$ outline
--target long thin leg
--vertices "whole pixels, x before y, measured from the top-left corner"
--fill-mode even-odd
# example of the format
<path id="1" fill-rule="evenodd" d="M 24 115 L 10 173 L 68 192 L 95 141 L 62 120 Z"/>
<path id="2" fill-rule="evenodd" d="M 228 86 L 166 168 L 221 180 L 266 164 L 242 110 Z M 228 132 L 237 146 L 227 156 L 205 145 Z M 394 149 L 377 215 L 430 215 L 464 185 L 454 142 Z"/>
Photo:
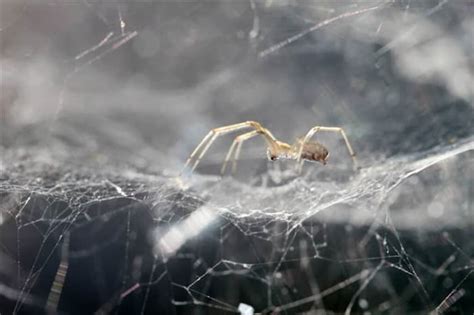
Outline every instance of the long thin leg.
<path id="1" fill-rule="evenodd" d="M 304 161 L 304 160 L 301 159 L 302 152 L 305 144 L 316 132 L 321 131 L 339 132 L 342 136 L 345 142 L 347 148 L 352 159 L 354 164 L 354 168 L 357 168 L 357 162 L 354 151 L 347 137 L 345 132 L 342 128 L 338 127 L 333 127 L 315 126 L 309 130 L 302 142 L 301 142 L 298 154 L 298 159 L 297 157 L 298 165 L 298 171 L 301 172 Z"/>
<path id="2" fill-rule="evenodd" d="M 244 123 L 235 124 L 212 129 L 203 139 L 194 150 L 189 157 L 186 162 L 184 166 L 183 170 L 187 168 L 191 163 L 191 162 L 200 151 L 206 153 L 205 152 L 209 147 L 215 139 L 219 134 L 223 134 L 227 132 L 237 131 L 238 130 L 249 127 L 249 124 L 246 122 L 242 122 Z M 199 159 L 202 158 L 203 153 L 199 157 L 197 162 L 199 162 Z M 198 165 L 194 165 L 192 169 L 193 170 Z M 202 150 L 203 148 L 204 146 L 204 150 Z"/>
<path id="3" fill-rule="evenodd" d="M 276 140 L 270 132 L 266 129 L 261 126 L 258 122 L 252 121 L 248 121 L 240 123 L 221 127 L 212 129 L 203 139 L 195 149 L 187 160 L 184 167 L 182 172 L 193 162 L 194 164 L 192 165 L 191 172 L 195 169 L 204 155 L 215 140 L 219 136 L 235 131 L 246 128 L 254 128 L 256 131 L 264 136 L 269 146 L 276 146 L 275 142 Z M 197 159 L 193 160 L 196 156 L 197 154 Z"/>
<path id="4" fill-rule="evenodd" d="M 237 144 L 236 139 L 235 139 L 232 144 L 227 153 L 224 161 L 221 168 L 221 175 L 223 175 L 224 174 L 228 163 L 230 159 L 230 157 L 234 151 L 235 148 Z"/>
<path id="5" fill-rule="evenodd" d="M 258 135 L 259 133 L 258 131 L 254 130 L 236 137 L 233 142 L 226 156 L 222 166 L 221 169 L 221 174 L 224 174 L 225 171 L 228 163 L 236 147 L 237 147 L 237 151 L 233 158 L 233 163 L 232 172 L 235 173 L 236 164 L 236 160 L 240 151 L 242 143 L 243 142 L 252 138 Z"/>
<path id="6" fill-rule="evenodd" d="M 209 139 L 209 138 L 213 136 L 214 132 L 211 130 L 201 141 L 197 147 L 196 147 L 188 158 L 183 168 L 183 170 L 187 168 L 191 161 L 194 157 L 199 151 L 202 147 Z"/>
<path id="7" fill-rule="evenodd" d="M 235 174 L 236 172 L 238 158 L 239 158 L 243 142 L 244 141 L 249 139 L 244 139 L 241 141 L 239 141 L 236 149 L 234 157 L 232 163 L 232 171 L 231 169 L 232 174 Z"/>
<path id="8" fill-rule="evenodd" d="M 236 173 L 237 164 L 240 154 L 243 143 L 245 141 L 249 140 L 259 134 L 265 137 L 265 134 L 263 134 L 259 132 L 253 133 L 254 132 L 250 132 L 237 137 L 240 139 L 236 139 L 238 144 L 237 143 L 237 148 L 236 148 L 232 163 L 232 174 Z M 276 141 L 271 145 L 276 145 L 278 146 L 276 139 L 272 136 L 274 141 Z M 263 129 L 271 135 L 270 131 L 265 128 Z"/>

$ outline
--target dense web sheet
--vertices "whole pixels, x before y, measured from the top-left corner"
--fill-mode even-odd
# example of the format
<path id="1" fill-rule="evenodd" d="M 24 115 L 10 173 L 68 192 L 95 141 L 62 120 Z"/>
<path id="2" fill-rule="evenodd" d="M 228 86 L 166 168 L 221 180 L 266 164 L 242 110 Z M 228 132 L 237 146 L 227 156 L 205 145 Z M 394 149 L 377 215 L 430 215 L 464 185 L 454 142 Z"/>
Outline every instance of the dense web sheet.
<path id="1" fill-rule="evenodd" d="M 389 194 L 406 180 L 432 166 L 463 153 L 468 152 L 474 149 L 472 140 L 467 139 L 455 146 L 439 148 L 426 152 L 400 157 L 395 157 L 369 165 L 361 170 L 349 175 L 333 174 L 328 169 L 326 173 L 316 172 L 310 173 L 303 177 L 297 177 L 296 172 L 286 174 L 291 181 L 285 184 L 285 173 L 279 170 L 263 175 L 262 181 L 265 186 L 258 187 L 252 186 L 230 179 L 229 180 L 217 178 L 211 188 L 207 188 L 201 178 L 197 179 L 197 185 L 203 185 L 204 194 L 211 190 L 210 199 L 216 206 L 229 204 L 230 212 L 235 216 L 245 218 L 252 218 L 269 215 L 293 222 L 303 221 L 312 217 L 320 212 L 338 205 L 345 204 L 358 207 L 350 209 L 351 215 L 342 219 L 355 223 L 364 221 L 382 208 Z M 468 223 L 462 215 L 458 217 L 454 215 L 446 218 L 445 225 L 453 224 L 457 226 Z M 420 225 L 425 224 L 429 225 L 429 221 L 417 221 L 417 213 L 409 214 L 410 219 L 399 223 L 408 226 L 412 224 Z M 268 187 L 268 181 L 277 182 L 278 187 Z M 468 162 L 461 159 L 459 163 L 468 166 Z M 238 204 L 232 205 L 232 200 L 238 200 Z M 460 185 L 466 184 L 461 181 Z"/>
<path id="2" fill-rule="evenodd" d="M 474 296 L 473 123 L 473 5 L 462 1 L 399 1 L 285 2 L 252 0 L 231 2 L 75 1 L 66 3 L 14 3 L 1 0 L 2 72 L 0 170 L 0 313 L 121 314 L 329 314 L 472 313 Z M 217 141 L 194 174 L 178 175 L 190 151 L 211 128 L 251 119 L 260 121 L 280 138 L 294 139 L 316 124 L 344 127 L 355 147 L 362 169 L 353 171 L 342 140 L 329 134 L 315 137 L 331 150 L 329 165 L 306 163 L 302 176 L 296 173 L 294 161 L 266 162 L 263 141 L 246 142 L 236 176 L 217 176 L 232 135 Z"/>
<path id="3" fill-rule="evenodd" d="M 429 169 L 445 163 L 450 170 L 455 165 L 472 163 L 473 141 L 468 139 L 458 144 L 377 162 L 338 182 L 312 179 L 310 173 L 304 178 L 293 178 L 287 183 L 274 187 L 253 187 L 231 178 L 221 180 L 214 177 L 195 176 L 183 192 L 183 178 L 149 175 L 130 171 L 118 177 L 103 171 L 95 175 L 56 165 L 53 174 L 46 164 L 11 163 L 15 168 L 7 169 L 3 175 L 16 180 L 1 185 L 4 200 L 2 215 L 5 226 L 13 223 L 19 234 L 32 232 L 39 248 L 34 260 L 18 277 L 24 281 L 19 290 L 4 287 L 2 292 L 9 298 L 19 294 L 17 307 L 43 304 L 31 292 L 38 280 L 37 275 L 45 272 L 53 259 L 60 259 L 59 264 L 52 263 L 57 269 L 47 299 L 47 309 L 56 309 L 70 264 L 77 260 L 101 255 L 102 250 L 120 240 L 126 255 L 120 275 L 123 284 L 114 300 L 101 306 L 105 311 L 136 290 L 144 290 L 143 308 L 148 302 L 149 287 L 161 281 L 169 281 L 170 285 L 186 291 L 184 300 L 173 300 L 173 305 L 201 305 L 235 312 L 240 305 L 229 303 L 226 298 L 213 296 L 208 286 L 219 279 L 233 276 L 259 282 L 264 291 L 257 294 L 268 299 L 267 311 L 293 310 L 319 302 L 325 297 L 350 287 L 356 288 L 345 311 L 349 313 L 356 300 L 365 305 L 371 300 L 358 298 L 371 282 L 392 269 L 413 280 L 427 299 L 433 295 L 427 279 L 464 277 L 454 284 L 461 286 L 469 279 L 472 268 L 469 255 L 451 240 L 450 227 L 467 231 L 473 226 L 471 209 L 430 209 L 429 200 L 418 200 L 418 209 L 411 209 L 409 214 L 403 208 L 388 210 L 405 198 L 392 197 L 398 186 L 415 177 L 430 177 Z M 361 265 L 359 271 L 341 280 L 335 280 L 329 288 L 287 296 L 287 302 L 272 301 L 272 297 L 284 289 L 274 282 L 282 281 L 289 264 L 300 264 L 303 271 L 315 273 L 310 264 L 320 260 L 334 264 Z M 413 229 L 432 230 L 436 237 L 445 240 L 451 252 L 440 265 L 430 265 L 416 254 L 407 252 L 399 233 Z M 219 254 L 211 265 L 206 265 L 207 258 L 191 253 L 174 256 L 183 246 L 209 230 L 220 231 L 212 242 Z M 341 253 L 334 255 L 338 247 L 330 238 L 337 223 L 357 230 L 358 225 L 366 226 L 359 237 L 359 249 L 355 255 Z M 136 254 L 137 238 L 135 228 L 142 223 L 135 212 L 141 213 L 144 207 L 151 221 L 145 243 L 151 252 L 141 253 L 154 261 L 150 266 L 126 266 L 138 263 Z M 263 261 L 261 255 L 244 249 L 236 253 L 226 253 L 225 244 L 235 237 L 235 233 L 258 248 L 270 246 L 272 254 Z M 195 271 L 187 283 L 176 282 L 166 265 L 180 259 L 193 261 Z M 94 245 L 75 243 L 78 248 L 70 247 L 71 234 L 76 235 L 101 222 L 93 231 Z M 20 255 L 32 245 L 19 239 L 11 255 Z M 108 221 L 115 221 L 112 235 L 96 239 L 101 233 L 96 228 L 110 230 Z M 376 306 L 381 309 L 395 307 L 397 295 Z M 456 287 L 446 292 L 459 298 L 470 292 Z M 455 300 L 430 302 L 438 308 L 449 307 Z M 150 275 L 149 281 L 131 280 L 136 272 Z M 378 243 L 379 251 L 371 255 L 366 245 L 372 242 Z M 19 271 L 25 269 L 24 262 L 17 259 Z M 457 180 L 453 175 L 442 184 Z M 306 284 L 294 283 L 300 291 Z M 317 282 L 309 279 L 309 285 L 317 286 Z M 25 172 L 25 167 L 37 167 Z"/>

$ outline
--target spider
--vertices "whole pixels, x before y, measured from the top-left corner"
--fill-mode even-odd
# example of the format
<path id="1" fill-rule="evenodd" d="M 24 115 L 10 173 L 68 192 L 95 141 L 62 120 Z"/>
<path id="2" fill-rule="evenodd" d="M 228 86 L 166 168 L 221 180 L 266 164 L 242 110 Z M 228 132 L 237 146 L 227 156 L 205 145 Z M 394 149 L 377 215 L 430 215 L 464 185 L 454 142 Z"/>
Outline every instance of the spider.
<path id="1" fill-rule="evenodd" d="M 258 135 L 262 136 L 266 142 L 267 146 L 267 156 L 269 160 L 274 161 L 280 159 L 287 159 L 296 160 L 298 164 L 298 170 L 301 174 L 303 164 L 305 160 L 319 162 L 326 165 L 329 155 L 328 150 L 321 144 L 315 141 L 309 141 L 312 136 L 317 132 L 321 131 L 338 132 L 342 135 L 350 155 L 356 169 L 357 165 L 354 151 L 343 129 L 339 127 L 332 127 L 316 126 L 310 129 L 304 138 L 298 138 L 293 145 L 277 140 L 268 129 L 264 128 L 261 124 L 255 121 L 245 121 L 245 122 L 234 124 L 212 129 L 203 139 L 190 155 L 185 164 L 183 170 L 192 164 L 190 172 L 194 171 L 203 157 L 217 137 L 224 135 L 228 133 L 244 129 L 252 128 L 253 130 L 240 135 L 235 138 L 226 156 L 221 168 L 221 174 L 224 174 L 227 166 L 233 154 L 232 163 L 232 173 L 236 172 L 237 161 L 240 154 L 243 142 L 248 140 Z"/>

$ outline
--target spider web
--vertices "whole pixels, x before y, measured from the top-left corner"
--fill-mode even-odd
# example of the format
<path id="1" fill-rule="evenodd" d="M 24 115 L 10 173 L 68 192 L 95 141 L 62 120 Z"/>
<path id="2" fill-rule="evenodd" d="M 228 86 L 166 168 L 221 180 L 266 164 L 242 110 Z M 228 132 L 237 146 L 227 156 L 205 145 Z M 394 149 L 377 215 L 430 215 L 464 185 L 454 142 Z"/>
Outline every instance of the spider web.
<path id="1" fill-rule="evenodd" d="M 474 296 L 473 253 L 474 228 L 472 171 L 474 144 L 473 112 L 472 5 L 461 1 L 371 1 L 315 2 L 237 1 L 232 3 L 84 1 L 61 3 L 1 2 L 2 67 L 0 197 L 0 313 L 131 314 L 223 314 L 442 313 L 447 312 L 472 313 Z M 293 139 L 316 124 L 344 127 L 358 154 L 362 169 L 353 171 L 342 140 L 331 134 L 316 137 L 332 151 L 328 166 L 307 163 L 302 175 L 295 174 L 293 161 L 266 162 L 262 141 L 246 143 L 236 176 L 217 176 L 232 135 L 219 139 L 193 175 L 177 176 L 188 154 L 210 128 L 250 119 L 260 121 L 279 138 Z"/>

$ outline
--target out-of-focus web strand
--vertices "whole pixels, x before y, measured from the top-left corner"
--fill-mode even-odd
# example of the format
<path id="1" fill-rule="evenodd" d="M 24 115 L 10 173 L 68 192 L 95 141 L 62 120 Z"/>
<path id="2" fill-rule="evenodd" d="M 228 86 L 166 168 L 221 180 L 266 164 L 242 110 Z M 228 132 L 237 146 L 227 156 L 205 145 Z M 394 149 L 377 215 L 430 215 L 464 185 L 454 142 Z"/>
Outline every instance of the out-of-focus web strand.
<path id="1" fill-rule="evenodd" d="M 264 50 L 259 53 L 259 57 L 263 58 L 279 50 L 300 39 L 308 34 L 317 30 L 325 26 L 335 22 L 342 19 L 350 17 L 359 15 L 365 13 L 379 9 L 385 5 L 385 3 L 372 7 L 355 11 L 347 12 L 332 18 L 323 21 L 303 31 L 280 42 Z"/>

